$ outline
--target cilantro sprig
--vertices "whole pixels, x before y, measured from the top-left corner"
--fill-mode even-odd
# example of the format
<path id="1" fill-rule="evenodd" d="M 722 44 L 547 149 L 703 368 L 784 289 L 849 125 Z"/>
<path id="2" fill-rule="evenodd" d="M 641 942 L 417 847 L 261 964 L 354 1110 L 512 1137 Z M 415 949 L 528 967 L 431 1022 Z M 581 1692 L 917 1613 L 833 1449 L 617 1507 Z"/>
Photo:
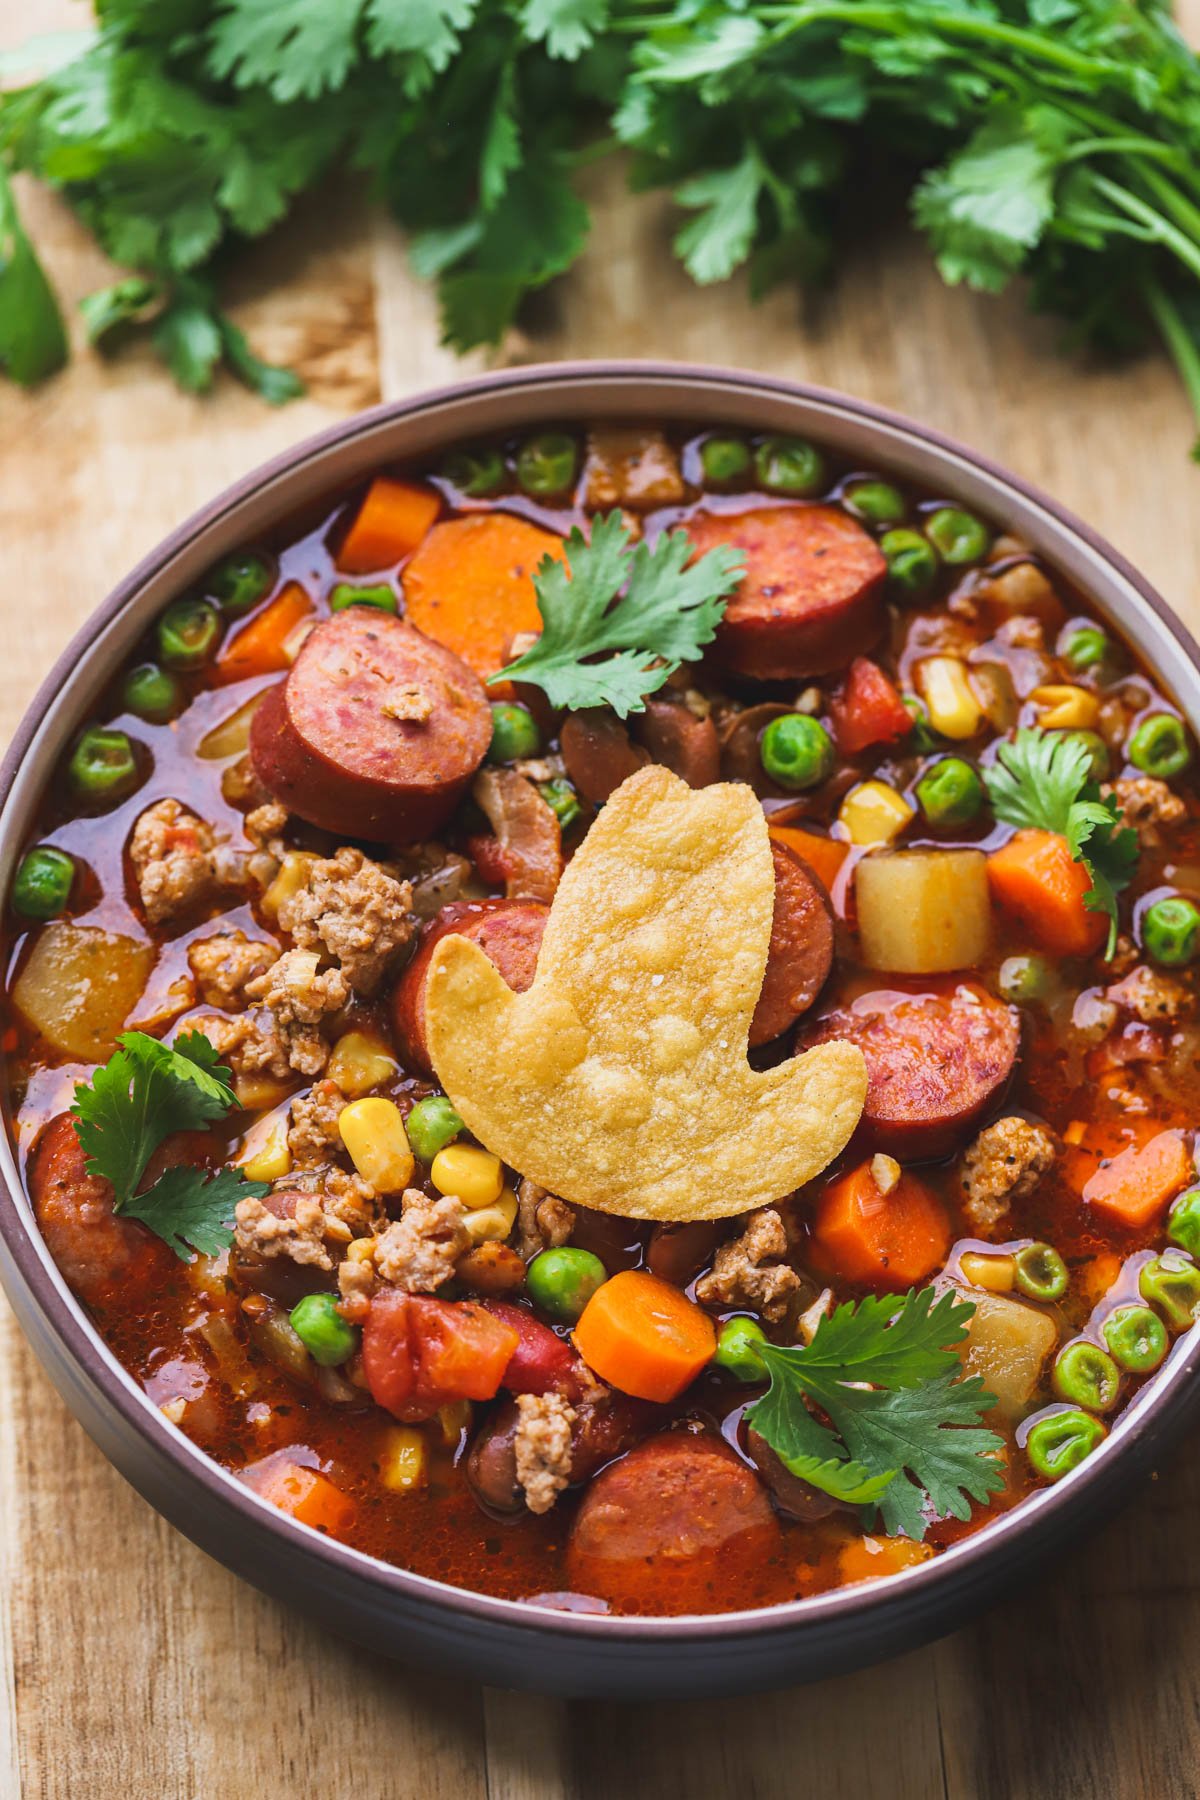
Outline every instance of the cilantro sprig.
<path id="1" fill-rule="evenodd" d="M 963 1340 L 975 1307 L 948 1290 L 937 1297 L 931 1288 L 897 1298 L 872 1296 L 839 1307 L 821 1321 L 810 1345 L 758 1347 L 772 1385 L 747 1412 L 747 1420 L 793 1473 L 837 1499 L 879 1513 L 886 1530 L 922 1540 L 934 1517 L 969 1518 L 972 1501 L 984 1502 L 1003 1485 L 1002 1438 L 979 1426 L 983 1413 L 996 1402 L 978 1377 L 964 1377 L 953 1347 Z"/>
<path id="2" fill-rule="evenodd" d="M 1086 908 L 1103 913 L 1109 922 L 1106 956 L 1111 957 L 1117 941 L 1117 898 L 1134 876 L 1138 855 L 1137 832 L 1124 825 L 1122 812 L 1113 797 L 1104 798 L 1091 773 L 1091 757 L 1085 745 L 1069 735 L 1022 727 L 1011 742 L 1000 744 L 995 763 L 981 771 L 997 818 L 1020 829 L 1041 829 L 1066 837 L 1074 860 L 1085 866 L 1093 884 L 1084 897 Z"/>
<path id="3" fill-rule="evenodd" d="M 576 526 L 567 538 L 565 563 L 546 556 L 534 576 L 543 629 L 535 645 L 489 680 L 515 679 L 541 687 L 553 706 L 576 709 L 608 704 L 621 718 L 644 709 L 646 695 L 660 688 L 680 663 L 695 660 L 711 641 L 742 571 L 741 552 L 719 545 L 689 564 L 695 546 L 683 531 L 665 532 L 652 547 L 643 541 L 631 548 L 629 533 L 616 510 L 595 522 L 589 541 Z"/>
<path id="4" fill-rule="evenodd" d="M 180 1036 L 173 1046 L 137 1031 L 123 1034 L 111 1059 L 95 1071 L 90 1083 L 77 1084 L 71 1112 L 89 1171 L 113 1185 L 115 1213 L 140 1220 L 161 1237 L 183 1261 L 191 1250 L 213 1256 L 232 1241 L 230 1222 L 238 1199 L 268 1193 L 267 1184 L 246 1181 L 237 1170 L 225 1168 L 214 1174 L 183 1164 L 167 1169 L 147 1190 L 138 1191 L 151 1157 L 166 1138 L 178 1131 L 201 1129 L 224 1117 L 236 1103 L 229 1070 L 221 1065 L 213 1044 L 199 1031 Z"/>

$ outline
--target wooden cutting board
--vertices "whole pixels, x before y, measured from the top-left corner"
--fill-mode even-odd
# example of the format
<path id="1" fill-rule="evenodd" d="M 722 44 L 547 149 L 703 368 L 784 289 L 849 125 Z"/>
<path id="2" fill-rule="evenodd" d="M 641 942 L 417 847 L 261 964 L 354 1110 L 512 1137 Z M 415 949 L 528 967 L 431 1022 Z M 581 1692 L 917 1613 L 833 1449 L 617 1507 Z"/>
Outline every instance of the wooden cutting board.
<path id="1" fill-rule="evenodd" d="M 1200 1785 L 1200 1445 L 1178 1457 L 1103 1531 L 971 1627 L 933 1647 L 852 1678 L 746 1701 L 640 1709 L 541 1700 L 491 1689 L 415 1674 L 343 1646 L 207 1561 L 128 1489 L 66 1413 L 0 1301 L 0 1800 L 177 1800 L 243 1794 L 262 1800 L 324 1794 L 364 1800 L 725 1800 L 725 1796 L 979 1800 L 1192 1800 Z M 737 364 L 837 387 L 927 420 L 1034 479 L 1109 535 L 1199 630 L 1200 470 L 1186 460 L 1191 422 L 1167 365 L 1152 358 L 1113 372 L 1058 359 L 1053 325 L 1030 316 L 1017 296 L 998 303 L 943 289 L 899 220 L 893 240 L 863 244 L 831 293 L 806 307 L 787 291 L 752 309 L 740 284 L 698 292 L 664 253 L 668 210 L 654 197 L 631 201 L 605 172 L 594 181 L 595 231 L 585 264 L 540 303 L 537 332 L 506 347 L 509 361 L 632 354 Z M 234 295 L 236 315 L 262 353 L 301 368 L 309 397 L 275 413 L 229 382 L 206 401 L 180 396 L 142 349 L 106 366 L 84 351 L 68 372 L 31 396 L 0 384 L 0 726 L 7 737 L 59 649 L 117 578 L 176 523 L 239 473 L 346 412 L 483 367 L 439 349 L 432 295 L 406 273 L 402 241 L 391 224 L 330 194 L 255 254 Z M 67 303 L 112 276 L 66 211 L 45 195 L 25 192 L 26 213 Z M 67 0 L 0 0 L 0 49 L 81 18 Z"/>

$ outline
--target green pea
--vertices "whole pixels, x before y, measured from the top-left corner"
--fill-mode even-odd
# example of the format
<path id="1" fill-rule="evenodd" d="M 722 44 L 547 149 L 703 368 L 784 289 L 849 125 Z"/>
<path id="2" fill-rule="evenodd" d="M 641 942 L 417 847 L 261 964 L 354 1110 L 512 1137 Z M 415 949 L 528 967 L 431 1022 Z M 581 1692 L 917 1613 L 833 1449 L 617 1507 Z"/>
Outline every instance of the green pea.
<path id="1" fill-rule="evenodd" d="M 1104 661 L 1109 651 L 1109 640 L 1106 633 L 1098 626 L 1086 625 L 1071 630 L 1061 645 L 1060 654 L 1071 670 L 1078 673 L 1097 667 Z"/>
<path id="2" fill-rule="evenodd" d="M 90 727 L 81 735 L 68 762 L 68 777 L 71 785 L 80 798 L 90 802 L 114 801 L 130 791 L 137 782 L 138 771 L 133 744 L 127 734 L 114 728 Z"/>
<path id="3" fill-rule="evenodd" d="M 904 528 L 886 531 L 880 540 L 880 548 L 887 562 L 889 578 L 895 590 L 904 595 L 916 595 L 928 588 L 936 575 L 939 565 L 937 553 L 933 546 L 917 532 Z"/>
<path id="4" fill-rule="evenodd" d="M 1141 915 L 1140 930 L 1143 946 L 1151 957 L 1163 967 L 1181 967 L 1191 963 L 1200 949 L 1200 910 L 1192 901 L 1180 896 L 1171 896 L 1156 901 Z"/>
<path id="5" fill-rule="evenodd" d="M 566 779 L 554 779 L 540 785 L 539 792 L 556 816 L 562 831 L 567 831 L 581 816 L 582 811 L 574 787 Z"/>
<path id="6" fill-rule="evenodd" d="M 563 433 L 543 433 L 529 440 L 519 450 L 516 460 L 516 475 L 521 488 L 533 497 L 544 498 L 562 495 L 573 486 L 577 464 L 577 445 L 571 437 Z"/>
<path id="7" fill-rule="evenodd" d="M 1062 737 L 1080 745 L 1087 753 L 1089 757 L 1088 779 L 1098 782 L 1105 780 L 1110 772 L 1111 759 L 1108 747 L 1103 738 L 1095 731 L 1083 729 L 1074 729 L 1061 733 Z"/>
<path id="8" fill-rule="evenodd" d="M 1132 1373 L 1142 1374 L 1151 1372 L 1161 1364 L 1167 1352 L 1169 1340 L 1165 1326 L 1157 1314 L 1147 1306 L 1129 1305 L 1117 1308 L 1104 1322 L 1103 1333 L 1108 1349 L 1120 1367 Z"/>
<path id="9" fill-rule="evenodd" d="M 195 598 L 183 598 L 169 606 L 158 621 L 156 633 L 159 660 L 168 667 L 178 669 L 195 669 L 208 661 L 221 636 L 221 620 L 217 609 L 208 601 Z"/>
<path id="10" fill-rule="evenodd" d="M 1052 1380 L 1055 1391 L 1063 1400 L 1083 1406 L 1097 1413 L 1107 1412 L 1115 1404 L 1120 1388 L 1120 1372 L 1115 1361 L 1107 1352 L 1085 1339 L 1079 1339 L 1065 1346 L 1059 1353 L 1054 1366 Z"/>
<path id="11" fill-rule="evenodd" d="M 956 566 L 977 562 L 986 552 L 990 543 L 990 534 L 987 528 L 978 518 L 966 511 L 955 507 L 941 507 L 932 512 L 925 521 L 925 532 L 946 564 Z"/>
<path id="12" fill-rule="evenodd" d="M 1069 1279 L 1067 1267 L 1060 1254 L 1050 1244 L 1035 1242 L 1017 1251 L 1015 1257 L 1015 1285 L 1026 1297 L 1045 1302 L 1056 1301 L 1066 1292 Z"/>
<path id="13" fill-rule="evenodd" d="M 1107 1435 L 1105 1426 L 1096 1418 L 1085 1412 L 1072 1408 L 1058 1411 L 1039 1420 L 1031 1429 L 1025 1442 L 1025 1453 L 1035 1473 L 1052 1482 L 1056 1482 L 1080 1464 L 1094 1451 Z"/>
<path id="14" fill-rule="evenodd" d="M 926 708 L 921 700 L 915 695 L 903 695 L 902 703 L 913 721 L 909 735 L 909 745 L 919 753 L 926 754 L 937 749 L 940 741 L 938 735 L 930 725 Z"/>
<path id="15" fill-rule="evenodd" d="M 751 454 L 748 446 L 741 438 L 715 435 L 704 440 L 700 447 L 700 460 L 704 480 L 708 485 L 720 487 L 739 481 L 747 474 L 751 465 Z"/>
<path id="16" fill-rule="evenodd" d="M 337 612 L 355 605 L 363 605 L 392 613 L 398 613 L 398 598 L 393 588 L 385 583 L 361 586 L 341 581 L 335 585 L 329 596 L 330 611 Z"/>
<path id="17" fill-rule="evenodd" d="M 772 720 L 763 731 L 760 742 L 760 759 L 765 773 L 780 785 L 792 790 L 801 791 L 815 787 L 828 778 L 835 761 L 834 746 L 829 733 L 819 721 L 805 714 L 791 713 Z"/>
<path id="18" fill-rule="evenodd" d="M 1139 1276 L 1139 1291 L 1142 1298 L 1159 1309 L 1172 1329 L 1180 1331 L 1189 1328 L 1200 1314 L 1200 1268 L 1178 1250 L 1168 1250 L 1142 1267 Z"/>
<path id="19" fill-rule="evenodd" d="M 442 477 L 460 492 L 471 498 L 483 498 L 498 492 L 505 483 L 505 464 L 501 453 L 493 448 L 458 453 L 448 458 L 442 469 Z"/>
<path id="20" fill-rule="evenodd" d="M 745 1383 L 765 1380 L 766 1370 L 757 1346 L 767 1341 L 765 1331 L 756 1320 L 746 1317 L 735 1317 L 724 1321 L 719 1329 L 713 1363 Z"/>
<path id="21" fill-rule="evenodd" d="M 438 1152 L 452 1142 L 464 1130 L 464 1122 L 445 1095 L 430 1095 L 417 1102 L 410 1111 L 405 1121 L 406 1132 L 414 1155 L 425 1164 L 431 1164 Z"/>
<path id="22" fill-rule="evenodd" d="M 336 1298 L 330 1293 L 314 1293 L 304 1296 L 292 1310 L 289 1316 L 291 1326 L 315 1361 L 322 1366 L 335 1366 L 347 1361 L 358 1346 L 358 1333 L 340 1315 Z"/>
<path id="23" fill-rule="evenodd" d="M 1044 999 L 1052 984 L 1052 972 L 1046 959 L 1038 953 L 1016 955 L 1006 958 L 999 967 L 997 982 L 1001 997 L 1010 1003 L 1025 1004 Z"/>
<path id="24" fill-rule="evenodd" d="M 588 1251 L 571 1247 L 561 1247 L 544 1251 L 533 1258 L 526 1269 L 526 1289 L 533 1303 L 556 1320 L 566 1323 L 576 1322 L 592 1297 L 608 1278 L 607 1271 L 600 1258 Z"/>
<path id="25" fill-rule="evenodd" d="M 773 492 L 797 496 L 808 496 L 820 491 L 825 479 L 825 462 L 815 447 L 803 439 L 786 437 L 773 437 L 765 440 L 756 448 L 754 460 L 756 475 L 761 486 Z"/>
<path id="26" fill-rule="evenodd" d="M 39 846 L 26 854 L 22 859 L 15 874 L 11 896 L 11 903 L 15 911 L 30 919 L 47 920 L 60 914 L 67 907 L 75 874 L 75 864 L 70 855 L 52 846 Z"/>
<path id="27" fill-rule="evenodd" d="M 540 745 L 540 736 L 537 724 L 527 709 L 519 705 L 506 702 L 493 702 L 491 706 L 493 725 L 492 740 L 487 754 L 489 762 L 501 764 L 536 755 Z"/>
<path id="28" fill-rule="evenodd" d="M 869 525 L 877 527 L 891 527 L 899 524 L 905 516 L 906 508 L 904 497 L 896 487 L 878 478 L 864 477 L 849 481 L 842 492 L 843 503 L 849 511 Z"/>
<path id="29" fill-rule="evenodd" d="M 947 757 L 940 761 L 917 782 L 916 794 L 923 813 L 930 824 L 936 827 L 962 826 L 975 818 L 983 805 L 984 791 L 979 775 L 971 764 L 961 758 Z"/>
<path id="30" fill-rule="evenodd" d="M 1192 1188 L 1179 1196 L 1173 1204 L 1168 1215 L 1167 1233 L 1172 1243 L 1186 1251 L 1194 1258 L 1200 1257 L 1200 1188 Z"/>
<path id="31" fill-rule="evenodd" d="M 246 612 L 266 596 L 276 577 L 276 567 L 272 559 L 259 551 L 245 550 L 227 557 L 210 572 L 204 583 L 204 592 L 217 602 L 222 612 L 234 618 Z"/>
<path id="32" fill-rule="evenodd" d="M 1157 713 L 1141 721 L 1132 734 L 1127 747 L 1128 759 L 1142 772 L 1168 780 L 1183 771 L 1190 763 L 1190 751 L 1183 723 L 1173 714 Z"/>
<path id="33" fill-rule="evenodd" d="M 182 685 L 172 673 L 148 661 L 130 670 L 124 680 L 122 693 L 123 705 L 126 710 L 151 723 L 164 723 L 176 717 L 183 709 L 187 700 Z"/>

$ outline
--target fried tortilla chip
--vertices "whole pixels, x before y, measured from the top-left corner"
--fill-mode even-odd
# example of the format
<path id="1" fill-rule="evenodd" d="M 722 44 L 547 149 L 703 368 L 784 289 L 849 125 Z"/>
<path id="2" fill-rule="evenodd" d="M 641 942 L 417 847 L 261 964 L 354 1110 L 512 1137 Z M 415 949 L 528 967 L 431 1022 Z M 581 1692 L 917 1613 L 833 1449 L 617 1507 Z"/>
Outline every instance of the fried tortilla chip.
<path id="1" fill-rule="evenodd" d="M 684 1221 L 732 1216 L 776 1200 L 815 1177 L 845 1146 L 859 1120 L 866 1094 L 866 1064 L 855 1045 L 834 1041 L 760 1074 L 747 1061 L 748 1032 L 766 965 L 773 912 L 774 876 L 766 822 L 754 793 L 742 784 L 721 784 L 694 791 L 661 766 L 650 766 L 627 779 L 606 804 L 562 878 L 546 927 L 533 986 L 516 996 L 481 949 L 463 937 L 448 934 L 436 947 L 426 987 L 426 1014 L 433 1065 L 453 1105 L 479 1140 L 508 1164 L 568 1201 L 640 1220 Z"/>

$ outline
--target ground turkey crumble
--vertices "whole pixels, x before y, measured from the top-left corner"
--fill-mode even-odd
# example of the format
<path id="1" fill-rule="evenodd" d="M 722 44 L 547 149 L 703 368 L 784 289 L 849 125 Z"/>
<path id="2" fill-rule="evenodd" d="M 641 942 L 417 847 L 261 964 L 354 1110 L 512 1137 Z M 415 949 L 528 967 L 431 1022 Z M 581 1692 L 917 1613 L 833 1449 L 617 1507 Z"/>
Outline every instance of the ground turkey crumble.
<path id="1" fill-rule="evenodd" d="M 787 1233 L 780 1213 L 775 1208 L 763 1208 L 749 1215 L 741 1236 L 724 1244 L 717 1253 L 711 1271 L 696 1283 L 696 1298 L 706 1305 L 754 1310 L 771 1322 L 781 1321 L 801 1283 L 796 1272 L 784 1259 L 788 1251 Z"/>
<path id="2" fill-rule="evenodd" d="M 161 924 L 210 900 L 220 885 L 216 865 L 216 839 L 210 826 L 175 799 L 167 798 L 154 803 L 137 818 L 130 840 L 129 853 L 144 911 L 150 924 Z"/>
<path id="3" fill-rule="evenodd" d="M 1106 989 L 1106 1000 L 1131 1014 L 1143 1023 L 1151 1025 L 1172 1022 L 1190 1013 L 1193 1005 L 1193 994 L 1181 981 L 1144 965 L 1137 965 L 1122 980 Z"/>
<path id="4" fill-rule="evenodd" d="M 236 1010 L 244 1005 L 246 984 L 268 971 L 278 954 L 276 946 L 263 942 L 249 940 L 242 931 L 238 930 L 193 942 L 188 949 L 188 961 L 202 1001 L 207 1005 L 226 1011 Z"/>
<path id="5" fill-rule="evenodd" d="M 278 924 L 291 935 L 298 948 L 317 951 L 335 961 L 354 991 L 369 996 L 378 986 L 393 959 L 410 941 L 416 927 L 411 911 L 412 887 L 353 847 L 345 846 L 333 858 L 316 861 L 309 872 L 307 884 L 279 905 Z"/>
<path id="6" fill-rule="evenodd" d="M 328 1163 L 331 1149 L 342 1147 L 338 1121 L 346 1102 L 333 1080 L 325 1079 L 315 1084 L 307 1095 L 299 1096 L 292 1100 L 287 1142 L 293 1165 L 298 1168 L 312 1168 Z"/>
<path id="7" fill-rule="evenodd" d="M 412 1294 L 435 1292 L 453 1276 L 456 1262 L 472 1244 L 464 1225 L 466 1210 L 461 1201 L 451 1195 L 431 1199 L 417 1189 L 407 1189 L 402 1198 L 402 1217 L 388 1226 L 377 1241 L 374 1254 L 375 1267 L 379 1278 Z"/>
<path id="8" fill-rule="evenodd" d="M 1102 792 L 1116 800 L 1124 816 L 1124 822 L 1135 829 L 1142 847 L 1154 847 L 1161 842 L 1160 826 L 1176 824 L 1187 815 L 1185 802 L 1161 779 L 1147 776 L 1122 778 L 1105 785 Z"/>
<path id="9" fill-rule="evenodd" d="M 960 1174 L 966 1216 L 977 1229 L 987 1233 L 1010 1209 L 1012 1202 L 1030 1194 L 1054 1163 L 1057 1153 L 1057 1141 L 1047 1129 L 1015 1116 L 1004 1117 L 982 1130 L 964 1154 Z"/>
<path id="10" fill-rule="evenodd" d="M 291 1067 L 306 1075 L 319 1075 L 327 1063 L 331 1047 L 318 1028 L 328 1015 L 338 1013 L 351 997 L 345 975 L 338 969 L 320 970 L 316 951 L 296 949 L 285 952 L 265 973 L 246 985 L 246 998 L 265 1003 L 273 1015 Z"/>
<path id="11" fill-rule="evenodd" d="M 575 1213 L 568 1204 L 529 1178 L 524 1176 L 518 1186 L 517 1239 L 515 1248 L 526 1263 L 547 1248 L 558 1248 L 568 1243 L 575 1224 Z"/>
<path id="12" fill-rule="evenodd" d="M 544 1514 L 552 1508 L 559 1494 L 569 1485 L 572 1454 L 572 1430 L 577 1418 L 576 1409 L 559 1393 L 553 1391 L 543 1394 L 522 1394 L 515 1397 L 519 1418 L 514 1441 L 517 1482 L 524 1492 L 527 1509 L 536 1514 Z"/>
<path id="13" fill-rule="evenodd" d="M 283 1256 L 300 1265 L 310 1265 L 325 1271 L 333 1269 L 333 1262 L 325 1245 L 326 1219 L 320 1200 L 314 1196 L 300 1196 L 290 1217 L 280 1217 L 256 1198 L 241 1199 L 235 1209 L 235 1240 L 238 1249 L 247 1254 L 264 1258 Z"/>
<path id="14" fill-rule="evenodd" d="M 285 1047 L 276 1029 L 274 1016 L 266 1009 L 256 1009 L 231 1018 L 203 1015 L 189 1021 L 189 1028 L 200 1031 L 216 1049 L 220 1061 L 227 1064 L 237 1076 L 268 1075 L 276 1080 L 286 1081 L 292 1072 Z"/>

